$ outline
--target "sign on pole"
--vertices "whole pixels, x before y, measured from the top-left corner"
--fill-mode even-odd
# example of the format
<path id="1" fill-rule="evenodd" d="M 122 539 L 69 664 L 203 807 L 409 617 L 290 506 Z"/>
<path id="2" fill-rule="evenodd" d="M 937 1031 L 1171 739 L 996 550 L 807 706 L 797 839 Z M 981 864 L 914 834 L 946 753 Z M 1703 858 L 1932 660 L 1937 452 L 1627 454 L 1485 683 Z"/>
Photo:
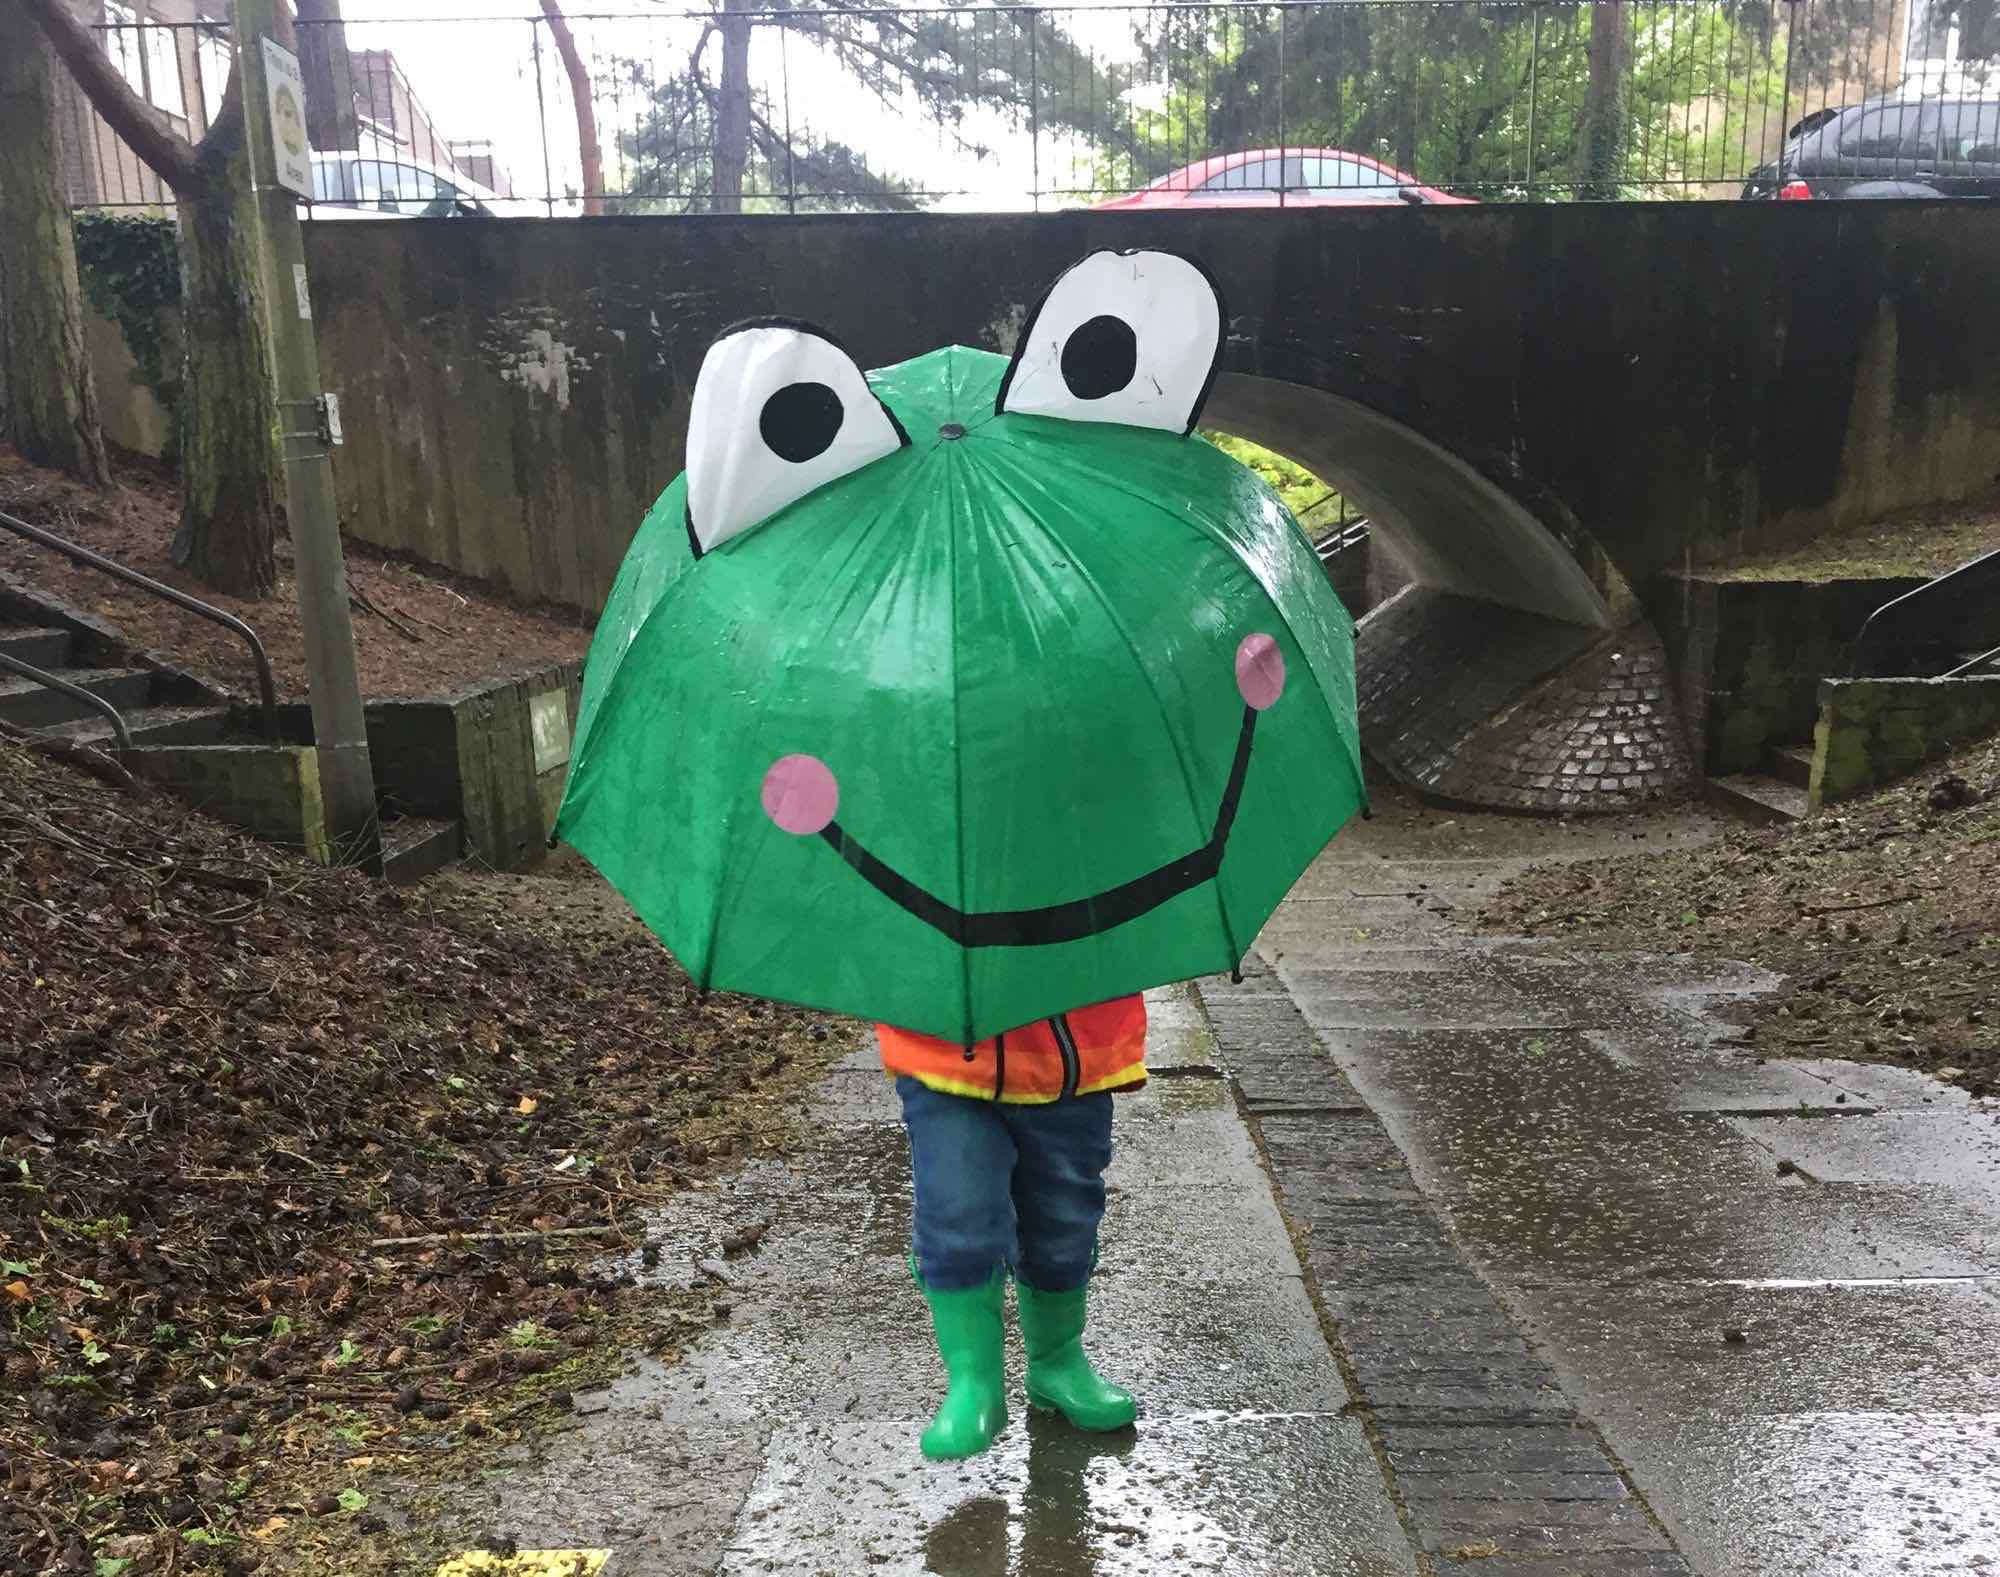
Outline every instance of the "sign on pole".
<path id="1" fill-rule="evenodd" d="M 278 184 L 309 200 L 313 195 L 309 147 L 304 118 L 304 90 L 299 59 L 266 34 L 261 40 L 274 156 L 274 177 Z"/>

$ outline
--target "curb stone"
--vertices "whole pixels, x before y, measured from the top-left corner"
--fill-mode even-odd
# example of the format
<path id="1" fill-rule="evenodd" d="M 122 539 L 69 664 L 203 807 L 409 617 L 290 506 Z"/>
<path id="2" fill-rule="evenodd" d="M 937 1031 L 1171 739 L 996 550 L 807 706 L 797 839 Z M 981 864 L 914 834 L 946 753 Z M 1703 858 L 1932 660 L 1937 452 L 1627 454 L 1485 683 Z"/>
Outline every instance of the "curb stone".
<path id="1" fill-rule="evenodd" d="M 1391 1135 L 1324 1051 L 1277 976 L 1255 956 L 1245 960 L 1240 985 L 1217 976 L 1196 983 L 1222 1062 L 1236 1087 L 1239 1108 L 1266 1157 L 1281 1207 L 1303 1229 L 1305 1270 L 1359 1398 L 1352 1410 L 1368 1421 L 1406 1525 L 1433 1573 L 1477 1572 L 1482 1577 L 1693 1577 L 1621 1467 L 1567 1398 L 1555 1374 L 1534 1353 L 1421 1193 Z"/>

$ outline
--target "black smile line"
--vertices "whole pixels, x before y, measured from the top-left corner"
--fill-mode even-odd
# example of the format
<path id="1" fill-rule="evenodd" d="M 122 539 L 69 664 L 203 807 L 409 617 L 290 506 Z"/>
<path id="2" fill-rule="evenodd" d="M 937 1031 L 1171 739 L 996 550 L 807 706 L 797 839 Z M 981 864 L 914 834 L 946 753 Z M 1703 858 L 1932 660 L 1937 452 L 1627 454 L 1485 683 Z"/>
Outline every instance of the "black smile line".
<path id="1" fill-rule="evenodd" d="M 844 832 L 837 821 L 826 826 L 819 835 L 870 884 L 901 907 L 964 947 L 1025 946 L 1070 942 L 1106 931 L 1144 914 L 1172 898 L 1214 877 L 1219 869 L 1247 773 L 1258 712 L 1246 705 L 1232 768 L 1210 839 L 1200 848 L 1135 879 L 1087 898 L 1031 909 L 967 913 L 949 905 L 895 871 Z"/>

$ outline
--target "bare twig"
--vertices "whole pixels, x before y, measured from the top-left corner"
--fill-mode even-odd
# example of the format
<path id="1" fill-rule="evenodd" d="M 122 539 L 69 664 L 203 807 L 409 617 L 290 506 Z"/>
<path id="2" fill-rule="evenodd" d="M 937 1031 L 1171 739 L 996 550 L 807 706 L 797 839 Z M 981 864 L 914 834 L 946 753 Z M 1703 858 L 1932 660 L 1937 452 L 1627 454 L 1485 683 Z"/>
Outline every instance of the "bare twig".
<path id="1" fill-rule="evenodd" d="M 1805 918 L 1814 918 L 1837 914 L 1870 910 L 1912 901 L 1921 896 L 1921 892 L 1911 892 L 1888 898 L 1862 903 L 1815 908 L 1801 905 L 1800 915 Z"/>
<path id="2" fill-rule="evenodd" d="M 621 1230 L 616 1224 L 607 1223 L 593 1226 L 530 1231 L 464 1233 L 454 1232 L 408 1237 L 371 1240 L 370 1246 L 374 1249 L 432 1246 L 462 1242 L 467 1243 L 487 1242 L 504 1243 L 608 1235 Z"/>

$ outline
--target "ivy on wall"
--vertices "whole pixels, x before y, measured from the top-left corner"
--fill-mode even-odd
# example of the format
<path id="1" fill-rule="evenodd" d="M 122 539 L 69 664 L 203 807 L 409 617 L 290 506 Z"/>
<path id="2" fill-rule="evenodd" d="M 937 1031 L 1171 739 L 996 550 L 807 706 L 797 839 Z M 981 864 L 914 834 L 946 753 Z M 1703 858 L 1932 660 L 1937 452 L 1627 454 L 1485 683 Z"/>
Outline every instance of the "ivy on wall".
<path id="1" fill-rule="evenodd" d="M 80 278 L 92 307 L 118 326 L 136 365 L 138 379 L 153 393 L 168 414 L 169 450 L 173 447 L 180 382 L 180 353 L 175 315 L 182 296 L 176 225 L 166 217 L 86 211 L 74 216 L 75 245 Z"/>

